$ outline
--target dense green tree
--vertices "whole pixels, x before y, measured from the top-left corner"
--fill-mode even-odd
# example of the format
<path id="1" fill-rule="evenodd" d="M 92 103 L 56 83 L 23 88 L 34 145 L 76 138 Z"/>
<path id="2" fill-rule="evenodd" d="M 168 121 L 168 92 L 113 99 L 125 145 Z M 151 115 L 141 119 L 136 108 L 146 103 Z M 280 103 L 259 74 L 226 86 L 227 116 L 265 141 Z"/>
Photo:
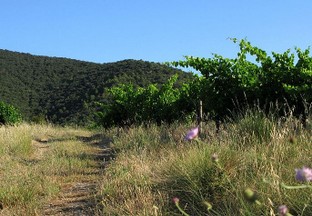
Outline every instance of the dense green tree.
<path id="1" fill-rule="evenodd" d="M 13 106 L 5 103 L 1 101 L 0 102 L 0 125 L 10 125 L 14 124 L 19 123 L 22 121 L 22 117 L 18 109 L 17 109 Z"/>

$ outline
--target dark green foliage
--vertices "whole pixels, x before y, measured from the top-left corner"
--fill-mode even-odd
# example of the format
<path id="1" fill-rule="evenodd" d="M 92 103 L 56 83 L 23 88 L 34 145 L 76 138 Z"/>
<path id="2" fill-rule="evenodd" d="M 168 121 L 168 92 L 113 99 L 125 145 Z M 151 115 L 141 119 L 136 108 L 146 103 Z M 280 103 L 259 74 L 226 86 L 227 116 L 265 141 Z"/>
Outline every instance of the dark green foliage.
<path id="1" fill-rule="evenodd" d="M 237 104 L 242 109 L 242 106 L 249 107 L 253 106 L 255 103 L 262 108 L 267 109 L 269 108 L 268 104 L 273 104 L 282 111 L 288 110 L 292 110 L 296 115 L 306 119 L 306 110 L 305 105 L 312 103 L 312 58 L 309 54 L 309 49 L 303 51 L 296 49 L 298 61 L 295 64 L 295 55 L 288 50 L 282 54 L 272 53 L 272 57 L 267 55 L 265 51 L 253 46 L 244 39 L 239 42 L 240 51 L 235 59 L 230 59 L 217 55 L 212 58 L 185 57 L 185 61 L 173 62 L 173 66 L 191 67 L 201 72 L 204 78 L 200 82 L 205 82 L 204 87 L 199 90 L 198 94 L 201 100 L 203 100 L 205 111 L 211 113 L 220 119 L 230 115 L 237 109 Z M 246 57 L 254 56 L 256 61 L 248 61 Z M 235 43 L 238 41 L 233 39 Z"/>
<path id="2" fill-rule="evenodd" d="M 167 122 L 170 123 L 182 117 L 183 115 L 183 109 L 177 109 L 177 102 L 180 98 L 180 89 L 173 87 L 179 77 L 176 75 L 172 77 L 165 83 L 158 88 L 155 84 L 151 84 L 145 88 L 141 87 L 136 87 L 131 84 L 125 84 L 114 87 L 108 90 L 110 100 L 105 103 L 99 103 L 99 109 L 97 115 L 99 124 L 105 127 L 110 127 L 114 125 L 129 125 L 155 122 L 159 124 L 163 122 Z"/>
<path id="3" fill-rule="evenodd" d="M 21 122 L 22 118 L 22 117 L 19 111 L 13 106 L 0 101 L 0 125 L 12 125 Z"/>
<path id="4" fill-rule="evenodd" d="M 202 73 L 202 77 L 194 77 L 178 88 L 173 88 L 173 83 L 176 78 L 172 78 L 159 89 L 155 85 L 151 85 L 146 88 L 136 88 L 131 85 L 125 85 L 110 89 L 111 99 L 108 103 L 101 104 L 99 115 L 100 124 L 106 126 L 153 122 L 170 122 L 191 115 L 198 110 L 199 100 L 203 101 L 204 112 L 217 121 L 226 119 L 234 114 L 245 110 L 251 108 L 255 105 L 264 110 L 267 115 L 273 108 L 278 117 L 290 112 L 296 116 L 301 118 L 305 124 L 307 116 L 307 108 L 312 102 L 312 57 L 309 56 L 309 49 L 303 51 L 296 49 L 298 61 L 295 64 L 295 55 L 288 50 L 282 54 L 272 53 L 272 56 L 268 56 L 265 51 L 253 46 L 243 39 L 239 42 L 240 51 L 235 59 L 228 59 L 216 54 L 211 58 L 203 58 L 186 56 L 184 61 L 172 62 L 172 66 L 191 67 Z M 255 57 L 254 61 L 247 60 L 247 57 Z M 233 39 L 235 43 L 238 41 Z"/>
<path id="5" fill-rule="evenodd" d="M 146 86 L 152 83 L 160 84 L 166 82 L 169 77 L 177 73 L 179 74 L 179 83 L 189 78 L 191 74 L 157 63 L 148 62 L 140 60 L 126 60 L 113 63 L 100 64 L 63 58 L 47 57 L 0 50 L 0 97 L 4 102 L 9 103 L 19 108 L 26 120 L 32 120 L 37 121 L 41 119 L 60 124 L 88 124 L 90 112 L 93 112 L 92 105 L 94 101 L 106 101 L 105 95 L 107 95 L 105 89 L 121 83 L 131 83 L 135 86 Z"/>

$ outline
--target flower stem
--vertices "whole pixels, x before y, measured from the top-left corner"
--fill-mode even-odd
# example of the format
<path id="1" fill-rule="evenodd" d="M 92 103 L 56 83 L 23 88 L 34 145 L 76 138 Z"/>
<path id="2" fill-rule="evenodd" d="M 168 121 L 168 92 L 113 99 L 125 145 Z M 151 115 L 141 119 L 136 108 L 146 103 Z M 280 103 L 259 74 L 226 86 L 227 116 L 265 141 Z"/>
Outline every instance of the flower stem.
<path id="1" fill-rule="evenodd" d="M 283 183 L 279 184 L 282 185 L 280 186 L 286 189 L 299 189 L 308 188 L 312 189 L 312 185 L 305 185 L 291 186 L 286 185 Z"/>
<path id="2" fill-rule="evenodd" d="M 175 204 L 178 209 L 182 214 L 182 215 L 187 216 L 188 216 L 190 215 L 186 213 L 180 206 L 178 202 L 175 203 Z"/>

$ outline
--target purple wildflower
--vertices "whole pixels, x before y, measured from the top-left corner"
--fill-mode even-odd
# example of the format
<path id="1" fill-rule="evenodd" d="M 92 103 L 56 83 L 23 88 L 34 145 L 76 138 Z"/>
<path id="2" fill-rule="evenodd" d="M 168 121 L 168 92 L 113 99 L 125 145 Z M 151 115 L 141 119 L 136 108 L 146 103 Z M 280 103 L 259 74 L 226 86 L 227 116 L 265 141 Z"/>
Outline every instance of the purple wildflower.
<path id="1" fill-rule="evenodd" d="M 193 139 L 198 135 L 199 131 L 199 127 L 195 127 L 197 128 L 194 128 L 189 131 L 188 132 L 186 136 L 185 135 L 185 140 L 192 140 Z"/>
<path id="2" fill-rule="evenodd" d="M 179 203 L 179 198 L 175 197 L 172 199 L 175 204 Z"/>
<path id="3" fill-rule="evenodd" d="M 296 173 L 296 180 L 299 181 L 312 181 L 312 169 L 311 169 L 307 167 L 303 167 L 302 169 L 295 169 Z"/>
<path id="4" fill-rule="evenodd" d="M 286 216 L 288 212 L 288 209 L 286 205 L 281 205 L 281 207 L 280 205 L 278 209 L 279 213 L 279 216 Z"/>

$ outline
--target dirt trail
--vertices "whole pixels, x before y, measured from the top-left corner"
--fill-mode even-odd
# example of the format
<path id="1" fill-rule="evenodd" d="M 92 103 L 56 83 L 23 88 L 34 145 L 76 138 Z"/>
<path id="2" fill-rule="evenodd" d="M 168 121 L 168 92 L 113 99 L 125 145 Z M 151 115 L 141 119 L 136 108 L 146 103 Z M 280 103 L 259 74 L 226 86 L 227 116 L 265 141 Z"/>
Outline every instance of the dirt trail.
<path id="1" fill-rule="evenodd" d="M 100 214 L 100 210 L 98 206 L 97 207 L 96 191 L 98 183 L 106 165 L 112 157 L 112 150 L 108 147 L 111 140 L 101 137 L 101 135 L 95 135 L 91 137 L 79 137 L 86 145 L 91 145 L 93 148 L 92 154 L 88 155 L 96 162 L 96 166 L 91 178 L 87 174 L 77 182 L 65 184 L 62 185 L 60 194 L 56 199 L 52 200 L 44 206 L 43 213 L 39 215 L 52 215 L 65 216 L 77 215 L 81 216 L 98 215 Z"/>

